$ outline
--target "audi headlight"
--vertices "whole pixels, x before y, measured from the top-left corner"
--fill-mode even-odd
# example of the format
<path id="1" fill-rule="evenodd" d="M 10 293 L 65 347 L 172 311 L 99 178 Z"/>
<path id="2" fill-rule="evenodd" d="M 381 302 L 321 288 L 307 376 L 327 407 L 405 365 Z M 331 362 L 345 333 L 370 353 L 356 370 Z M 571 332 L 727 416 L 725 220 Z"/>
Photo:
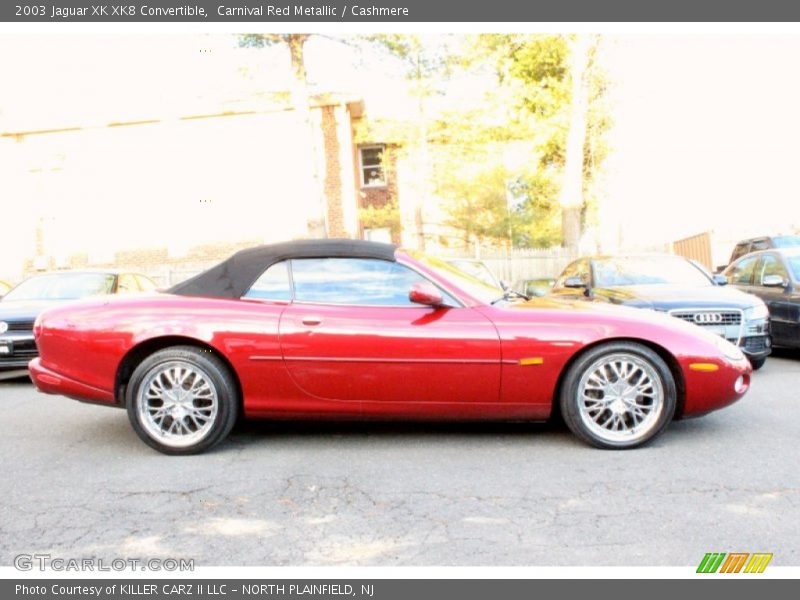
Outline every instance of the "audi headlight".
<path id="1" fill-rule="evenodd" d="M 745 356 L 739 347 L 723 338 L 719 337 L 717 340 L 717 346 L 723 356 L 732 361 L 738 361 L 743 360 Z"/>
<path id="2" fill-rule="evenodd" d="M 745 310 L 745 317 L 747 321 L 754 320 L 760 320 L 765 319 L 769 317 L 769 312 L 767 306 L 762 302 Z"/>

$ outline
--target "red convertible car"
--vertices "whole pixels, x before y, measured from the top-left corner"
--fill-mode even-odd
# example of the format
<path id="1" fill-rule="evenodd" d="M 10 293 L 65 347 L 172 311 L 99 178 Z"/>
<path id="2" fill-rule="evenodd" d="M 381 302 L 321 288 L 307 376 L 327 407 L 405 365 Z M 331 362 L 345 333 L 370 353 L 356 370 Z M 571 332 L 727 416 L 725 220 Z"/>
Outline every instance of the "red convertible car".
<path id="1" fill-rule="evenodd" d="M 29 368 L 38 390 L 126 409 L 132 426 L 145 443 L 169 455 L 202 452 L 226 438 L 238 416 L 269 418 L 357 419 L 546 420 L 558 412 L 578 438 L 602 448 L 631 448 L 657 436 L 672 419 L 703 414 L 739 400 L 749 388 L 751 368 L 739 349 L 725 340 L 670 316 L 630 308 L 548 299 L 522 301 L 516 293 L 492 287 L 443 261 L 386 244 L 343 240 L 309 240 L 247 249 L 163 294 L 131 298 L 100 298 L 46 310 L 35 323 L 35 334 L 40 355 Z"/>

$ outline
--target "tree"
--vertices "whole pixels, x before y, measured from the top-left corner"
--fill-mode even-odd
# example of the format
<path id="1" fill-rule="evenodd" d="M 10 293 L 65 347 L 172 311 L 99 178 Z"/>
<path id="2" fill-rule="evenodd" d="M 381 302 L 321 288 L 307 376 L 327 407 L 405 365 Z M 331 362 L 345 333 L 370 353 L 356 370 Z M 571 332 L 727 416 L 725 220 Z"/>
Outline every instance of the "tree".
<path id="1" fill-rule="evenodd" d="M 571 64 L 570 68 L 571 94 L 569 113 L 569 126 L 565 148 L 565 160 L 563 182 L 559 200 L 562 212 L 563 246 L 577 253 L 581 235 L 581 211 L 583 206 L 584 176 L 584 158 L 586 142 L 587 118 L 587 91 L 585 78 L 588 62 L 590 44 L 589 37 L 585 35 L 577 35 L 571 45 Z"/>
<path id="2" fill-rule="evenodd" d="M 574 248 L 597 195 L 589 189 L 606 153 L 603 136 L 609 122 L 601 107 L 604 82 L 595 64 L 596 39 L 589 37 L 584 61 L 577 64 L 576 38 L 558 35 L 486 35 L 439 38 L 398 35 L 369 37 L 370 42 L 386 49 L 404 65 L 405 73 L 419 106 L 414 122 L 372 123 L 371 139 L 390 139 L 412 157 L 413 179 L 424 182 L 424 190 L 415 194 L 418 209 L 425 200 L 436 198 L 444 209 L 442 224 L 455 231 L 462 243 L 520 247 L 547 246 L 563 242 Z M 454 94 L 468 89 L 469 101 Z M 403 190 L 402 206 L 408 191 Z"/>
<path id="3" fill-rule="evenodd" d="M 308 137 L 309 157 L 307 163 L 309 168 L 308 187 L 306 192 L 312 200 L 307 224 L 308 236 L 313 237 L 327 237 L 326 217 L 327 209 L 322 191 L 321 180 L 316 158 L 317 137 L 311 115 L 311 102 L 305 62 L 305 45 L 311 34 L 294 33 L 290 34 L 270 34 L 253 33 L 240 35 L 239 46 L 261 48 L 284 44 L 289 49 L 292 77 L 292 83 L 290 91 L 292 106 L 303 129 Z"/>
<path id="4" fill-rule="evenodd" d="M 432 197 L 432 163 L 429 144 L 429 117 L 427 107 L 428 98 L 439 93 L 445 82 L 454 57 L 447 49 L 448 38 L 424 36 L 409 34 L 378 34 L 361 37 L 363 42 L 388 54 L 398 60 L 405 77 L 409 84 L 409 91 L 416 100 L 417 113 L 413 124 L 398 127 L 395 123 L 395 139 L 401 143 L 406 156 L 411 158 L 416 190 L 411 190 L 406 199 L 400 199 L 400 214 L 402 230 L 406 234 L 404 243 L 425 249 L 425 235 L 422 211 L 424 203 Z"/>
<path id="5" fill-rule="evenodd" d="M 515 102 L 530 119 L 531 128 L 542 152 L 538 179 L 543 182 L 549 172 L 551 200 L 558 200 L 556 207 L 561 213 L 562 245 L 577 251 L 584 228 L 594 214 L 599 195 L 595 183 L 608 149 L 604 137 L 611 123 L 604 101 L 607 82 L 598 60 L 600 38 L 596 36 L 509 35 L 505 36 L 481 36 L 482 46 L 494 51 L 503 83 L 514 90 Z"/>
<path id="6" fill-rule="evenodd" d="M 479 114 L 466 115 L 465 125 L 471 132 L 467 139 L 475 145 L 492 148 L 490 154 L 477 162 L 479 170 L 493 168 L 502 176 L 494 181 L 499 187 L 495 193 L 506 198 L 507 228 L 501 239 L 516 247 L 541 247 L 559 243 L 561 236 L 558 201 L 564 157 L 565 122 L 564 109 L 570 97 L 565 81 L 568 52 L 566 41 L 562 36 L 546 35 L 485 35 L 472 37 L 464 62 L 466 68 L 491 68 L 496 84 L 486 92 Z M 452 118 L 447 121 L 451 129 L 458 120 Z"/>

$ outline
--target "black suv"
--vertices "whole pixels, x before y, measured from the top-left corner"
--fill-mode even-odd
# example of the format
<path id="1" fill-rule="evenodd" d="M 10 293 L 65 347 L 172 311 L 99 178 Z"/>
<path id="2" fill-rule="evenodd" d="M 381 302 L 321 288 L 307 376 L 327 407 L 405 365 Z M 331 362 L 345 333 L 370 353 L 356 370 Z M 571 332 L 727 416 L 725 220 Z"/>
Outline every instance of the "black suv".
<path id="1" fill-rule="evenodd" d="M 800 235 L 782 235 L 780 236 L 766 236 L 753 238 L 741 241 L 736 245 L 729 261 L 729 265 L 741 257 L 752 252 L 771 249 L 780 248 L 800 247 Z"/>

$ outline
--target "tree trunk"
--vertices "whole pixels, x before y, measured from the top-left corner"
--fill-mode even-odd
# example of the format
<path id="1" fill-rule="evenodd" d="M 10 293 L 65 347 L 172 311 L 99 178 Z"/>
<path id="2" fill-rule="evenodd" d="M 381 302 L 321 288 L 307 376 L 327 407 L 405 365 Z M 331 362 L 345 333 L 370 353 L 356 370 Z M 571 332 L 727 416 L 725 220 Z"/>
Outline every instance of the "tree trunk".
<path id="1" fill-rule="evenodd" d="M 587 35 L 578 35 L 572 46 L 572 62 L 571 67 L 572 93 L 570 115 L 570 122 L 566 145 L 564 178 L 559 201 L 562 209 L 562 245 L 577 253 L 581 236 L 581 208 L 583 204 L 583 168 L 587 121 L 587 93 L 584 77 L 588 65 L 589 39 Z"/>
<path id="2" fill-rule="evenodd" d="M 292 104 L 303 129 L 306 133 L 308 146 L 310 155 L 308 161 L 309 169 L 306 190 L 308 196 L 307 233 L 311 238 L 327 237 L 327 208 L 320 181 L 317 146 L 317 137 L 312 117 L 304 56 L 304 44 L 310 36 L 306 34 L 287 34 L 284 38 L 290 52 L 293 81 L 291 93 Z"/>

